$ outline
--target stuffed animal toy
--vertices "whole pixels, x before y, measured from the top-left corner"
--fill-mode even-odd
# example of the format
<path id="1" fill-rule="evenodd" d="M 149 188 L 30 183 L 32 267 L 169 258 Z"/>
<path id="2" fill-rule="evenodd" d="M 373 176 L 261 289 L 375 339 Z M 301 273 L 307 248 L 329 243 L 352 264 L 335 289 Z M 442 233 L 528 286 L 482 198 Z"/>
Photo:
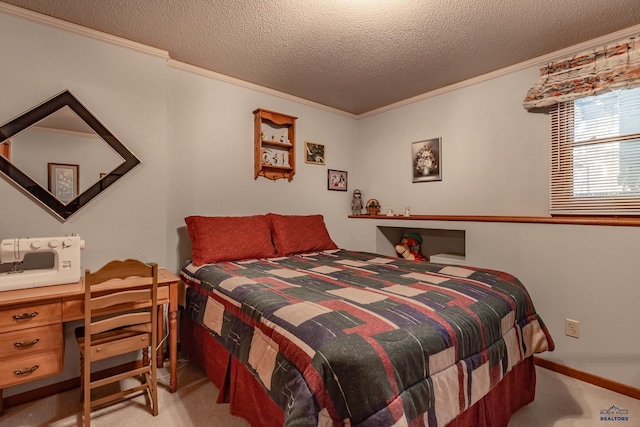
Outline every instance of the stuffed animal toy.
<path id="1" fill-rule="evenodd" d="M 410 233 L 404 237 L 399 244 L 395 246 L 396 252 L 405 259 L 423 261 L 427 261 L 427 259 L 420 251 L 420 246 L 422 242 L 422 238 L 419 234 L 415 233 Z"/>

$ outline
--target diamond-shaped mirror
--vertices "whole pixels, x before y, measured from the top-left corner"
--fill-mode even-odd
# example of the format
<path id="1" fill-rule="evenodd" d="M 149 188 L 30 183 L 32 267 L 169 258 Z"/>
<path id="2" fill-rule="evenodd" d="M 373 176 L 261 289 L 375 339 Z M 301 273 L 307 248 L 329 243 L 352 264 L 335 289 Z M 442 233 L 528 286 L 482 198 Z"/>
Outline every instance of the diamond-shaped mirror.
<path id="1" fill-rule="evenodd" d="M 0 127 L 0 169 L 11 182 L 41 203 L 60 219 L 64 221 L 141 162 L 67 90 L 30 110 Z"/>

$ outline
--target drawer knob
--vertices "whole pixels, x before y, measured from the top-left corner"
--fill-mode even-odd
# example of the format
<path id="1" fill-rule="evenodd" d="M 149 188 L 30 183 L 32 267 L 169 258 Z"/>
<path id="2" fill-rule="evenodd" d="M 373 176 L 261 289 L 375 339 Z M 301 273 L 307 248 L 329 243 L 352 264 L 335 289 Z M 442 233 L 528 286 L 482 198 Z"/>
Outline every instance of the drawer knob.
<path id="1" fill-rule="evenodd" d="M 35 311 L 31 313 L 27 313 L 17 314 L 12 317 L 16 320 L 26 320 L 31 319 L 35 317 L 39 314 L 38 311 Z"/>
<path id="2" fill-rule="evenodd" d="M 30 374 L 36 371 L 39 367 L 39 365 L 34 365 L 33 367 L 29 368 L 24 368 L 15 370 L 14 373 L 16 375 L 23 375 Z"/>
<path id="3" fill-rule="evenodd" d="M 38 343 L 39 342 L 39 338 L 36 338 L 31 341 L 15 342 L 14 345 L 15 348 L 19 348 L 30 347 Z"/>

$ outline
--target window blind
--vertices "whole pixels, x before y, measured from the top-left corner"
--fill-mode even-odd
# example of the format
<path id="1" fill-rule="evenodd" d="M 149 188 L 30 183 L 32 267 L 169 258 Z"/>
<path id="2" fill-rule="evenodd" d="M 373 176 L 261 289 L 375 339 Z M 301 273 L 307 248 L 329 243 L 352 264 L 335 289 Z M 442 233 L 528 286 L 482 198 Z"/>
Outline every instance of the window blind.
<path id="1" fill-rule="evenodd" d="M 552 215 L 640 215 L 640 88 L 628 90 L 624 89 L 557 104 L 551 110 L 552 124 L 550 211 Z"/>

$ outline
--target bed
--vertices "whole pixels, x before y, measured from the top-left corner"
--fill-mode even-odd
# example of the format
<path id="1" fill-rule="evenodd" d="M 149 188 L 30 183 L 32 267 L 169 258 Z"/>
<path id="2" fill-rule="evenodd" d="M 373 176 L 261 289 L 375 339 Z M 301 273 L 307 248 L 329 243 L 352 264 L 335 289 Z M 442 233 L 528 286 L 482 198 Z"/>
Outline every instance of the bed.
<path id="1" fill-rule="evenodd" d="M 254 426 L 506 426 L 511 414 L 534 399 L 535 383 L 534 354 L 554 349 L 553 341 L 520 280 L 504 272 L 415 261 L 338 248 L 330 238 L 321 215 L 302 216 L 269 214 L 246 217 L 215 217 L 193 216 L 186 219 L 192 246 L 192 258 L 180 271 L 186 289 L 181 309 L 181 346 L 192 362 L 202 365 L 219 390 L 218 402 L 231 402 L 231 413 L 242 416 Z"/>

